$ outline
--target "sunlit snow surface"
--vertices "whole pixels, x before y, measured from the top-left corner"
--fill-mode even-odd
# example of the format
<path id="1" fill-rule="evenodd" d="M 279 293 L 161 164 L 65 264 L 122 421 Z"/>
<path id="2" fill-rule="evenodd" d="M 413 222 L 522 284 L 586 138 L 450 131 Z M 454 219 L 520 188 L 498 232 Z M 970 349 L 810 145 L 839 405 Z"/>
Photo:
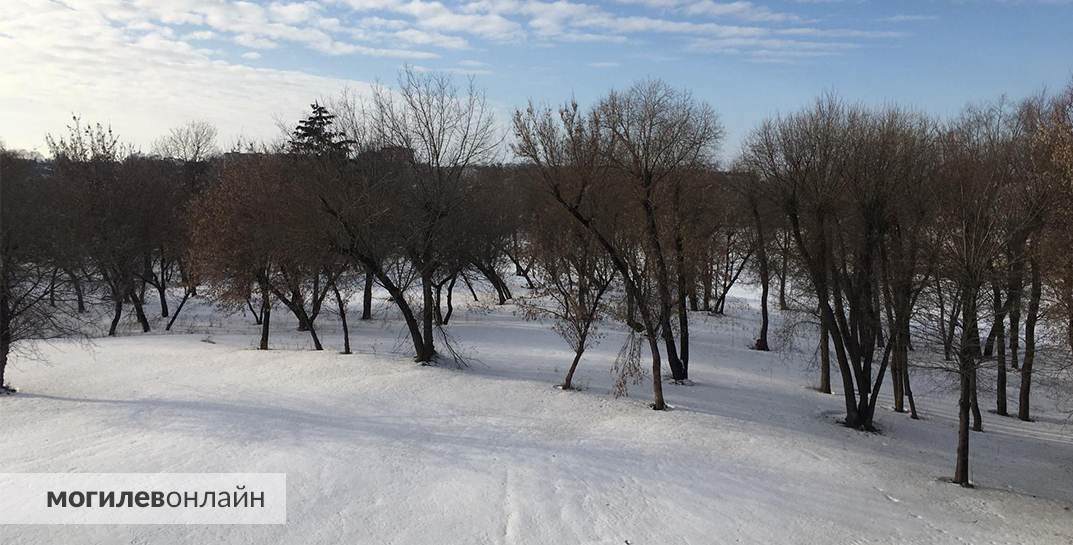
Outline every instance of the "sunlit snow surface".
<path id="1" fill-rule="evenodd" d="M 805 328 L 791 345 L 779 340 L 783 315 L 774 311 L 773 340 L 781 349 L 768 354 L 749 350 L 759 321 L 754 299 L 733 299 L 724 318 L 694 314 L 690 386 L 664 384 L 671 412 L 652 412 L 648 379 L 631 387 L 629 398 L 610 397 L 611 365 L 624 336 L 612 330 L 583 361 L 575 379 L 581 393 L 556 390 L 572 354 L 545 324 L 523 321 L 516 307 L 479 304 L 457 309 L 449 330 L 471 362 L 465 370 L 412 364 L 403 330 L 386 301 L 378 302 L 379 319 L 364 323 L 351 316 L 355 355 L 339 355 L 340 329 L 334 316 L 324 314 L 317 322 L 327 350 L 316 354 L 282 308 L 276 310 L 271 352 L 254 351 L 258 329 L 246 315 L 225 316 L 202 301 L 186 309 L 171 334 L 124 333 L 120 338 L 43 345 L 34 359 L 18 356 L 7 373 L 20 394 L 0 399 L 0 468 L 6 472 L 286 472 L 289 489 L 287 526 L 0 526 L 1 544 L 154 543 L 582 544 L 983 543 L 1070 544 L 1073 536 L 1073 427 L 1040 388 L 1034 424 L 984 413 L 985 433 L 972 434 L 973 491 L 939 481 L 953 472 L 955 399 L 944 377 L 915 373 L 914 384 L 923 422 L 892 412 L 889 394 L 877 418 L 882 434 L 859 433 L 836 425 L 843 399 L 815 392 L 814 336 Z M 993 393 L 980 394 L 985 409 L 993 407 Z"/>

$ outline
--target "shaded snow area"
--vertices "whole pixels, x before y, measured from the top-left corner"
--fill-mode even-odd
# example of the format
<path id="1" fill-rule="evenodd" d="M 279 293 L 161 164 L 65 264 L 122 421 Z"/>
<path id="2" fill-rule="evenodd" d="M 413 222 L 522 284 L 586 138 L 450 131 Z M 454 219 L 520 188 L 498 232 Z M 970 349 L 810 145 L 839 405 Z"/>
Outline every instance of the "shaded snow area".
<path id="1" fill-rule="evenodd" d="M 940 481 L 953 473 L 956 407 L 949 378 L 915 373 L 914 388 L 924 421 L 890 411 L 888 395 L 877 418 L 882 434 L 862 433 L 839 426 L 843 399 L 815 392 L 814 334 L 803 327 L 800 338 L 782 334 L 775 353 L 749 351 L 759 318 L 754 300 L 736 299 L 723 317 L 693 314 L 690 385 L 664 384 L 670 412 L 651 411 L 648 379 L 630 388 L 629 398 L 612 398 L 610 368 L 624 337 L 613 330 L 583 360 L 575 380 L 582 392 L 556 390 L 572 356 L 547 324 L 523 321 L 516 306 L 458 308 L 449 330 L 471 363 L 467 369 L 417 366 L 409 359 L 404 331 L 384 300 L 376 310 L 381 319 L 363 322 L 351 317 L 356 355 L 340 356 L 340 328 L 332 315 L 317 320 L 326 351 L 309 351 L 308 338 L 276 309 L 271 352 L 255 351 L 258 328 L 243 315 L 226 316 L 201 302 L 191 306 L 170 334 L 127 333 L 86 343 L 60 342 L 42 346 L 34 358 L 18 357 L 7 373 L 20 394 L 0 399 L 0 466 L 4 472 L 285 472 L 288 485 L 288 523 L 284 526 L 0 526 L 0 544 L 146 543 L 353 544 L 543 544 L 884 543 L 1073 544 L 1073 427 L 1041 388 L 1032 424 L 984 413 L 984 433 L 972 433 L 973 490 Z M 786 317 L 775 311 L 774 334 Z"/>

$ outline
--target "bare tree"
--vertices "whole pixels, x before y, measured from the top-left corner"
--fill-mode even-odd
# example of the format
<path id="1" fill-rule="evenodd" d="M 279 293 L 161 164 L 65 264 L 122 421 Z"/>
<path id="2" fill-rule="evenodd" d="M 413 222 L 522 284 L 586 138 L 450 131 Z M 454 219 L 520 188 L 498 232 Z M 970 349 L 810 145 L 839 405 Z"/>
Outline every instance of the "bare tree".
<path id="1" fill-rule="evenodd" d="M 603 313 L 604 299 L 615 278 L 615 269 L 591 233 L 559 209 L 547 207 L 536 225 L 531 226 L 529 243 L 527 247 L 528 257 L 534 265 L 534 287 L 522 303 L 528 317 L 535 319 L 551 318 L 553 322 L 553 328 L 574 351 L 574 357 L 560 388 L 564 390 L 573 389 L 573 377 L 585 350 L 597 339 L 596 327 Z"/>
<path id="2" fill-rule="evenodd" d="M 186 163 L 197 163 L 204 162 L 220 153 L 216 143 L 218 131 L 214 126 L 204 121 L 193 121 L 171 129 L 168 134 L 156 140 L 153 145 L 154 153 L 163 157 L 173 158 Z"/>
<path id="3" fill-rule="evenodd" d="M 65 300 L 57 300 L 57 291 L 64 288 L 56 282 L 56 268 L 67 251 L 66 246 L 75 242 L 56 229 L 58 217 L 54 203 L 50 202 L 43 183 L 43 166 L 37 161 L 0 148 L 0 395 L 16 392 L 6 381 L 6 370 L 11 354 L 22 349 L 28 351 L 37 340 L 78 334 L 77 308 Z"/>
<path id="4" fill-rule="evenodd" d="M 660 200 L 669 198 L 673 200 L 686 174 L 691 170 L 709 166 L 724 131 L 714 111 L 708 104 L 694 99 L 689 92 L 676 89 L 659 80 L 640 81 L 623 92 L 612 92 L 598 105 L 604 128 L 614 141 L 608 158 L 612 166 L 622 174 L 625 185 L 623 189 L 635 199 L 641 210 L 647 250 L 655 266 L 655 282 L 659 304 L 657 319 L 664 340 L 673 379 L 688 380 L 688 330 L 685 315 L 680 315 L 679 334 L 684 338 L 681 347 L 676 346 L 671 320 L 675 307 L 676 278 L 672 276 L 671 263 L 674 249 L 668 248 L 665 239 L 677 239 L 678 218 L 674 217 L 672 208 L 660 210 Z M 682 347 L 686 349 L 686 359 L 682 358 Z M 669 221 L 661 221 L 661 217 L 671 216 Z"/>
<path id="5" fill-rule="evenodd" d="M 393 92 L 379 86 L 373 91 L 374 140 L 383 147 L 406 150 L 405 159 L 410 171 L 407 180 L 394 188 L 403 195 L 398 204 L 406 208 L 399 212 L 408 219 L 398 227 L 405 229 L 400 238 L 402 251 L 419 272 L 422 286 L 421 324 L 419 329 L 409 323 L 419 362 L 432 362 L 436 354 L 433 332 L 435 317 L 434 276 L 447 256 L 440 255 L 441 249 L 453 246 L 448 239 L 455 235 L 448 223 L 460 221 L 459 215 L 466 204 L 465 176 L 471 168 L 492 158 L 499 144 L 493 116 L 483 93 L 476 88 L 472 79 L 461 91 L 447 74 L 420 73 L 408 67 L 400 74 L 398 88 Z M 404 293 L 392 294 L 398 304 L 407 304 Z"/>

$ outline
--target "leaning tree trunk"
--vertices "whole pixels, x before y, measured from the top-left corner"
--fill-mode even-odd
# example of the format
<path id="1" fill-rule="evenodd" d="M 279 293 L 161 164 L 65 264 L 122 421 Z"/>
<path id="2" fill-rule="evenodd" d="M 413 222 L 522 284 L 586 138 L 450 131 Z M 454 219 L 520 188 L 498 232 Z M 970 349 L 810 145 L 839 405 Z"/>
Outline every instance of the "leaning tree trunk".
<path id="1" fill-rule="evenodd" d="M 114 311 L 113 318 L 110 324 L 108 335 L 112 337 L 116 335 L 117 328 L 121 318 L 123 310 L 123 302 L 121 298 L 116 297 L 114 300 Z"/>
<path id="2" fill-rule="evenodd" d="M 572 381 L 573 377 L 581 359 L 584 351 L 584 339 L 580 339 L 579 344 L 580 348 L 576 350 L 574 358 L 561 386 L 561 390 L 573 390 Z"/>
<path id="3" fill-rule="evenodd" d="M 1037 259 L 1033 258 L 1031 264 L 1031 289 L 1025 333 L 1025 351 L 1021 369 L 1021 381 L 1019 395 L 1018 418 L 1024 421 L 1030 421 L 1030 398 L 1032 377 L 1036 348 L 1036 329 L 1042 292 L 1042 285 L 1040 265 Z"/>
<path id="4" fill-rule="evenodd" d="M 185 304 L 188 300 L 192 294 L 192 289 L 185 289 L 184 294 L 177 308 L 172 316 L 168 322 L 166 326 L 165 331 L 170 331 L 173 325 L 179 316 Z"/>
<path id="5" fill-rule="evenodd" d="M 336 300 L 342 328 L 344 340 L 344 347 L 343 354 L 351 354 L 350 338 L 347 319 L 346 305 L 336 284 L 333 281 L 332 286 Z"/>
<path id="6" fill-rule="evenodd" d="M 305 330 L 309 332 L 314 346 L 314 350 L 318 351 L 322 351 L 323 347 L 315 328 L 314 322 L 308 315 L 304 308 L 295 304 L 290 305 L 292 311 L 298 319 L 300 324 L 305 324 Z"/>
<path id="7" fill-rule="evenodd" d="M 142 294 L 137 293 L 136 291 L 132 290 L 129 295 L 138 320 L 142 327 L 144 333 L 150 332 L 151 328 L 144 311 L 144 307 L 143 303 Z"/>

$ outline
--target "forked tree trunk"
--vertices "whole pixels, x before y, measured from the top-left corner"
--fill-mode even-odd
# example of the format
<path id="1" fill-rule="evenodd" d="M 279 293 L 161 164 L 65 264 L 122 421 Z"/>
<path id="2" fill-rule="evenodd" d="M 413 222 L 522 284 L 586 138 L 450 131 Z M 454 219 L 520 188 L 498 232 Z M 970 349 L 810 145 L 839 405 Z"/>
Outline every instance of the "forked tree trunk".
<path id="1" fill-rule="evenodd" d="M 144 290 L 141 295 L 133 290 L 130 294 L 130 299 L 135 310 L 136 316 L 143 330 L 143 333 L 151 331 L 150 325 L 144 312 L 143 299 L 140 297 L 144 294 Z"/>

